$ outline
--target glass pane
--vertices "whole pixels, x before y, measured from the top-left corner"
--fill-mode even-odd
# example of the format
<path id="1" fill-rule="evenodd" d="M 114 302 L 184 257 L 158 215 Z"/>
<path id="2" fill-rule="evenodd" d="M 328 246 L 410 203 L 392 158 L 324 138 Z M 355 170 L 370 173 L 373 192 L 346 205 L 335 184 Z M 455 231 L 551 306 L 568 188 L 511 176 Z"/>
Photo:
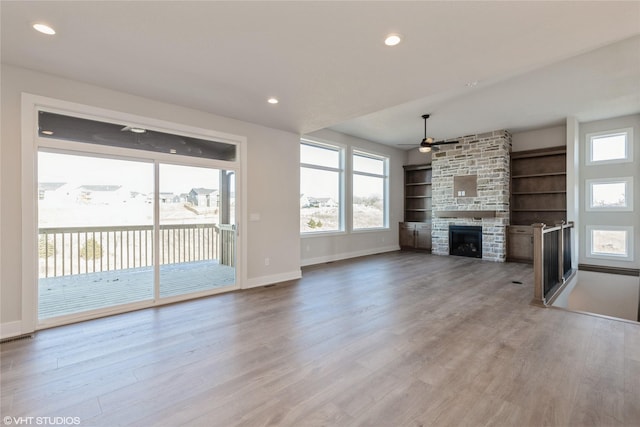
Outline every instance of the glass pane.
<path id="1" fill-rule="evenodd" d="M 611 183 L 595 183 L 591 185 L 592 193 L 592 202 L 591 207 L 604 208 L 618 208 L 627 206 L 626 197 L 626 182 L 613 182 Z"/>
<path id="2" fill-rule="evenodd" d="M 39 116 L 39 136 L 43 138 L 50 138 L 117 147 L 167 153 L 187 156 L 232 161 L 236 160 L 236 146 L 232 144 L 171 134 L 127 126 L 122 124 L 116 124 L 91 120 L 40 111 Z"/>
<path id="3" fill-rule="evenodd" d="M 601 254 L 621 256 L 627 256 L 627 232 L 623 230 L 592 230 L 592 245 L 591 252 L 594 254 Z"/>
<path id="4" fill-rule="evenodd" d="M 336 169 L 340 168 L 340 163 L 339 150 L 337 149 L 327 148 L 313 145 L 301 144 L 301 163 L 310 164 L 327 167 L 336 168 Z"/>
<path id="5" fill-rule="evenodd" d="M 610 135 L 592 138 L 591 144 L 592 154 L 592 161 L 602 161 L 623 159 L 627 159 L 626 144 L 626 134 L 618 134 L 616 135 Z"/>
<path id="6" fill-rule="evenodd" d="M 355 172 L 362 172 L 380 175 L 384 175 L 385 172 L 384 167 L 385 163 L 383 159 L 377 159 L 365 156 L 354 154 L 353 159 L 353 168 Z"/>
<path id="7" fill-rule="evenodd" d="M 301 167 L 301 198 L 300 202 L 301 212 L 300 232 L 340 231 L 340 205 L 339 207 L 340 193 L 339 172 L 319 170 L 315 169 Z"/>
<path id="8" fill-rule="evenodd" d="M 38 152 L 39 287 L 38 316 L 43 319 L 139 301 L 153 299 L 153 164 L 149 163 L 43 152 Z"/>
<path id="9" fill-rule="evenodd" d="M 161 164 L 159 169 L 160 191 L 160 239 L 159 243 L 160 271 L 160 297 L 167 297 L 209 290 L 215 288 L 233 285 L 235 281 L 235 229 L 232 215 L 234 208 L 233 198 L 235 193 L 233 174 L 215 169 L 186 166 Z"/>
<path id="10" fill-rule="evenodd" d="M 384 178 L 355 175 L 353 177 L 353 229 L 375 228 L 384 227 Z"/>

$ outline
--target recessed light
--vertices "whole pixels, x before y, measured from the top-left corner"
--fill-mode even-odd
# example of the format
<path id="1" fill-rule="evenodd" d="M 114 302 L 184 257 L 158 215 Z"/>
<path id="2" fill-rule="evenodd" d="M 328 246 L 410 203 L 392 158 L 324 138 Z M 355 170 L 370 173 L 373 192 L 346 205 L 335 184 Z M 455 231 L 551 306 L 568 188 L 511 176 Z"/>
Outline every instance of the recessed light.
<path id="1" fill-rule="evenodd" d="M 402 41 L 402 39 L 401 35 L 397 34 L 393 33 L 395 34 L 391 34 L 387 35 L 384 41 L 385 45 L 390 46 L 394 46 L 398 44 Z"/>
<path id="2" fill-rule="evenodd" d="M 41 33 L 48 35 L 52 35 L 56 34 L 56 31 L 51 27 L 50 26 L 43 23 L 34 23 L 32 26 L 35 30 Z"/>
<path id="3" fill-rule="evenodd" d="M 136 133 L 141 134 L 146 132 L 146 130 L 142 128 L 132 127 L 129 130 L 134 133 Z"/>
<path id="4" fill-rule="evenodd" d="M 273 97 L 270 98 L 266 101 L 271 104 L 278 104 L 279 102 L 279 100 L 277 98 Z"/>

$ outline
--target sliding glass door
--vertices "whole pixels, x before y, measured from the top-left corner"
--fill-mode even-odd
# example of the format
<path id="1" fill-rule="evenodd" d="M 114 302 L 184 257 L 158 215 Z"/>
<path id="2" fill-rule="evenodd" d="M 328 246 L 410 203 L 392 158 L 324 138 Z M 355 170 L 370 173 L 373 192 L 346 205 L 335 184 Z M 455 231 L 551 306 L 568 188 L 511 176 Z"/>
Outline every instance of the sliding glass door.
<path id="1" fill-rule="evenodd" d="M 230 185 L 227 171 L 209 168 L 166 164 L 159 164 L 159 195 L 160 228 L 159 245 L 160 281 L 160 298 L 202 292 L 235 284 L 235 233 L 230 208 L 233 203 L 231 195 L 236 192 Z"/>
<path id="2" fill-rule="evenodd" d="M 228 143 L 40 111 L 38 115 L 37 158 L 37 246 L 38 268 L 37 317 L 41 325 L 53 325 L 200 296 L 237 288 L 236 199 L 237 146 Z"/>
<path id="3" fill-rule="evenodd" d="M 39 290 L 38 318 L 44 319 L 153 299 L 154 295 L 153 194 L 153 163 L 109 158 L 41 151 L 38 156 L 38 223 Z"/>

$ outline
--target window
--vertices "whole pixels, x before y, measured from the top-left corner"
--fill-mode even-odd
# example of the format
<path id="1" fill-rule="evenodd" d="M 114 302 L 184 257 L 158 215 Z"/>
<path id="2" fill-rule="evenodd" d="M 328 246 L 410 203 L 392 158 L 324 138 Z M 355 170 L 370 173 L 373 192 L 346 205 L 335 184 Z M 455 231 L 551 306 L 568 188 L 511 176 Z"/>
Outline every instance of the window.
<path id="1" fill-rule="evenodd" d="M 366 229 L 382 228 L 387 226 L 387 201 L 388 159 L 380 156 L 360 151 L 354 151 L 352 156 L 353 174 L 352 206 L 353 230 Z"/>
<path id="2" fill-rule="evenodd" d="M 601 226 L 587 226 L 587 257 L 595 258 L 616 259 L 632 261 L 633 257 L 633 240 L 629 237 L 633 236 L 633 227 L 615 226 Z"/>
<path id="3" fill-rule="evenodd" d="M 633 211 L 633 190 L 632 186 L 633 182 L 633 177 L 623 177 L 621 178 L 607 178 L 586 180 L 587 188 L 586 211 Z"/>
<path id="4" fill-rule="evenodd" d="M 597 164 L 629 162 L 633 161 L 632 150 L 632 143 L 633 139 L 632 132 L 632 128 L 587 134 L 587 165 Z"/>
<path id="5" fill-rule="evenodd" d="M 344 177 L 344 151 L 341 147 L 302 139 L 300 151 L 301 166 L 300 177 L 300 233 L 335 232 L 344 230 L 342 192 Z"/>

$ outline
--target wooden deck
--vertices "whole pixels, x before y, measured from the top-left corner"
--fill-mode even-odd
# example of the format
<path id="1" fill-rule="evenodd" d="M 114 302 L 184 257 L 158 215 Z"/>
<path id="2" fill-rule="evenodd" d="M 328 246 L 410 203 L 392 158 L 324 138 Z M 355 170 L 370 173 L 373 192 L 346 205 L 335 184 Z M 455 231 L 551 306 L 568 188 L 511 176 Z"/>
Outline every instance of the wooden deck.
<path id="1" fill-rule="evenodd" d="M 45 319 L 112 306 L 153 299 L 153 267 L 144 267 L 48 278 L 39 279 L 39 301 L 38 314 L 40 319 Z M 212 260 L 162 265 L 160 269 L 160 298 L 202 291 L 235 284 L 235 269 Z"/>
<path id="2" fill-rule="evenodd" d="M 304 268 L 302 279 L 271 287 L 235 292 L 40 331 L 33 337 L 0 345 L 2 416 L 54 416 L 79 417 L 82 426 L 306 426 L 582 426 L 637 426 L 640 419 L 640 325 L 531 305 L 533 272 L 529 264 L 485 262 L 468 258 L 399 252 Z"/>

